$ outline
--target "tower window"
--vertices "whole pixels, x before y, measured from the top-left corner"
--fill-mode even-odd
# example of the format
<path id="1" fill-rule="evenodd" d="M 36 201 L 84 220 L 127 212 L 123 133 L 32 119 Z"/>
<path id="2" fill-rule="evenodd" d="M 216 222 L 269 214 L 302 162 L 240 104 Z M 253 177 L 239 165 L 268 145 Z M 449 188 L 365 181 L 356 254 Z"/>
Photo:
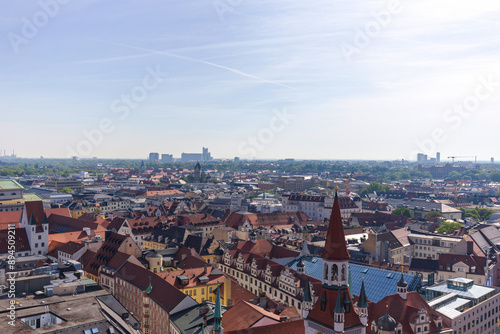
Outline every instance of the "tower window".
<path id="1" fill-rule="evenodd" d="M 332 280 L 334 281 L 338 281 L 338 268 L 336 264 L 335 264 L 333 265 L 332 266 Z"/>

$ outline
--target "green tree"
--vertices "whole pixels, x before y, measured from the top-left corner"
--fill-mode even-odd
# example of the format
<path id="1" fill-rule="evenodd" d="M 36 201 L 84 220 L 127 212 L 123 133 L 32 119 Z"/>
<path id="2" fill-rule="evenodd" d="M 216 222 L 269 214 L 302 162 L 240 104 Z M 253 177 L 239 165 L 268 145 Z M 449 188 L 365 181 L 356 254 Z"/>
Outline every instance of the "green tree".
<path id="1" fill-rule="evenodd" d="M 62 188 L 60 192 L 63 193 L 74 193 L 74 190 L 68 187 L 64 187 L 66 188 Z"/>
<path id="2" fill-rule="evenodd" d="M 447 176 L 446 179 L 447 180 L 457 180 L 461 179 L 462 175 L 459 173 L 455 171 L 450 172 Z"/>
<path id="3" fill-rule="evenodd" d="M 460 228 L 463 225 L 458 222 L 446 221 L 445 221 L 440 224 L 440 225 L 436 230 L 438 233 L 442 233 L 449 234 Z"/>
<path id="4" fill-rule="evenodd" d="M 378 182 L 370 182 L 369 186 L 368 187 L 363 189 L 360 191 L 360 195 L 366 195 L 373 192 L 382 193 L 386 192 L 391 188 L 387 185 L 385 185 Z"/>
<path id="5" fill-rule="evenodd" d="M 494 172 L 490 174 L 490 179 L 495 182 L 500 182 L 500 172 Z"/>
<path id="6" fill-rule="evenodd" d="M 467 218 L 470 217 L 474 219 L 479 222 L 484 221 L 489 219 L 494 212 L 492 209 L 482 208 L 476 207 L 472 209 L 468 209 L 460 208 L 460 209 L 463 213 L 463 218 Z"/>
<path id="7" fill-rule="evenodd" d="M 393 216 L 394 215 L 398 215 L 403 216 L 410 218 L 413 218 L 413 215 L 410 209 L 405 207 L 400 207 L 392 211 Z"/>
<path id="8" fill-rule="evenodd" d="M 443 217 L 442 213 L 438 211 L 430 211 L 426 213 L 425 218 L 428 219 L 439 217 Z"/>

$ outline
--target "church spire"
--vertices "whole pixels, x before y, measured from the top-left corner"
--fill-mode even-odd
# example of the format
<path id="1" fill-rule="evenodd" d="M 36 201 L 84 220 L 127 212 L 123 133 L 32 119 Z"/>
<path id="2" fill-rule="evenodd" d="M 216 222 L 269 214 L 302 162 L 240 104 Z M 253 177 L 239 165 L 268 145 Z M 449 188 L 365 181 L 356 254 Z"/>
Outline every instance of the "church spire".
<path id="1" fill-rule="evenodd" d="M 357 302 L 358 307 L 363 308 L 367 308 L 368 306 L 368 304 L 365 289 L 364 283 L 364 279 L 363 279 L 360 293 L 358 303 Z"/>
<path id="2" fill-rule="evenodd" d="M 220 290 L 220 286 L 217 287 L 217 292 L 215 304 L 214 317 L 214 325 L 213 329 L 214 333 L 221 334 L 223 334 L 222 321 L 222 312 L 221 305 Z"/>
<path id="3" fill-rule="evenodd" d="M 339 203 L 337 191 L 336 191 L 332 210 L 325 244 L 322 254 L 322 259 L 332 260 L 336 261 L 349 260 L 350 256 L 348 252 L 345 240 L 345 237 L 340 209 L 340 203 Z"/>

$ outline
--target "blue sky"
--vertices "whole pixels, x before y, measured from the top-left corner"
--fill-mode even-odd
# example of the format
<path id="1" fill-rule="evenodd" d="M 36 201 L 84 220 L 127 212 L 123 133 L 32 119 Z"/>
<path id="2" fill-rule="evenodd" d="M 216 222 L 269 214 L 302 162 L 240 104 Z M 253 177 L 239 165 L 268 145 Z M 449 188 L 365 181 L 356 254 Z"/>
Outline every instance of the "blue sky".
<path id="1" fill-rule="evenodd" d="M 66 157 L 75 152 L 82 157 L 121 158 L 144 158 L 149 152 L 170 153 L 177 157 L 183 152 L 201 152 L 201 146 L 208 147 L 215 157 L 325 159 L 411 159 L 418 150 L 431 154 L 476 156 L 485 160 L 495 155 L 500 103 L 500 2 L 494 1 L 408 0 L 374 1 L 225 0 L 101 1 L 52 0 L 36 1 L 3 1 L 0 5 L 0 58 L 3 65 L 0 69 L 0 147 L 24 157 Z M 142 89 L 145 77 L 155 68 L 168 74 L 124 115 L 113 110 L 113 102 Z M 103 119 L 112 125 L 105 134 L 98 128 Z M 92 144 L 84 132 L 101 131 Z M 275 118 L 278 113 L 292 115 L 284 121 Z"/>

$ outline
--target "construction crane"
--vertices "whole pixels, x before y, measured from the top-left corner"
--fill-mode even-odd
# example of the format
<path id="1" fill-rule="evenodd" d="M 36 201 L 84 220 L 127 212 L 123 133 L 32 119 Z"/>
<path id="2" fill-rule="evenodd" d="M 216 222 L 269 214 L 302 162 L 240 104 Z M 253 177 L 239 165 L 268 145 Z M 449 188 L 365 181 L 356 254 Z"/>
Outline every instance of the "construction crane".
<path id="1" fill-rule="evenodd" d="M 455 158 L 475 158 L 475 156 L 449 156 L 448 159 L 452 158 L 450 159 L 452 159 L 452 164 L 454 164 L 455 160 Z"/>

